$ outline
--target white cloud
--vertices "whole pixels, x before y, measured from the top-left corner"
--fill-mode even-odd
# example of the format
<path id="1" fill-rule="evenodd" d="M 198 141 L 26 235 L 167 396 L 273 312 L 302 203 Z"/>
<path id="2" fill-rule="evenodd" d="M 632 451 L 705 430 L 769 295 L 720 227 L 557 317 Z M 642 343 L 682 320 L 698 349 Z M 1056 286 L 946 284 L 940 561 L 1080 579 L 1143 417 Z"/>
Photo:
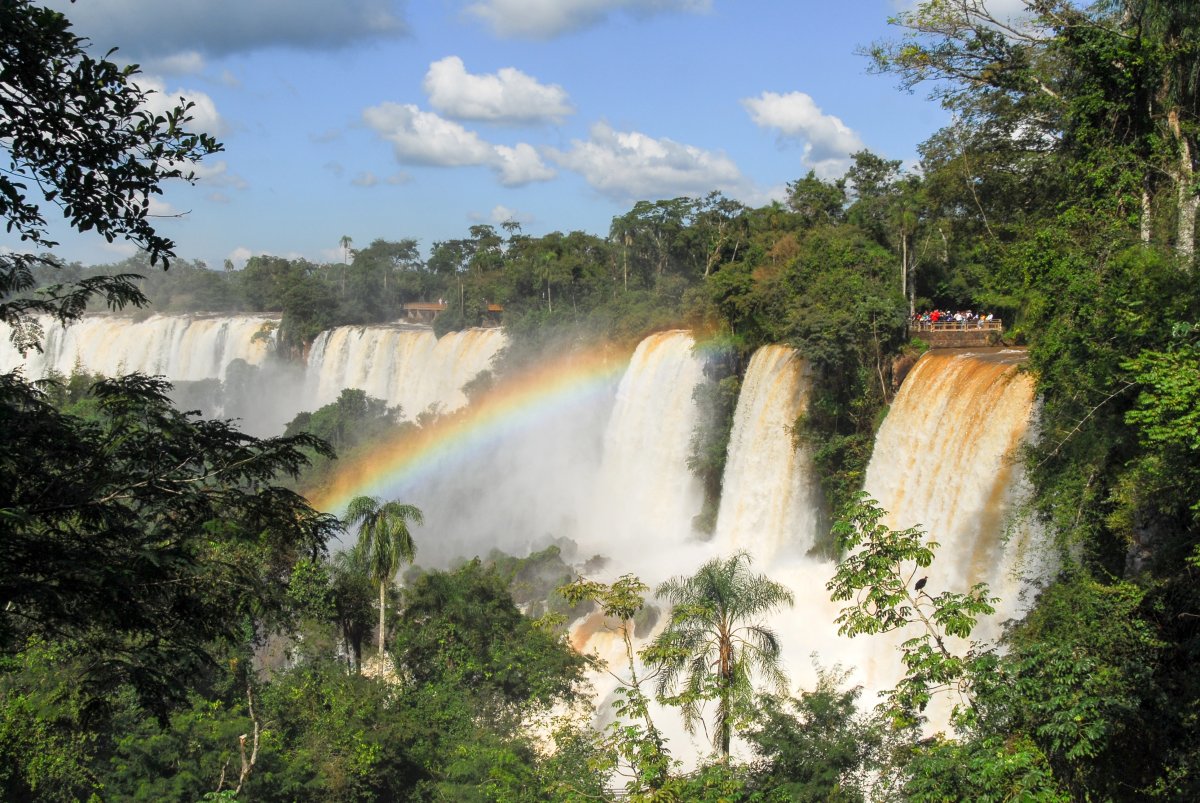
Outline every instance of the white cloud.
<path id="1" fill-rule="evenodd" d="M 574 140 L 569 151 L 548 151 L 559 165 L 581 174 L 593 188 L 605 195 L 621 201 L 704 194 L 717 188 L 732 194 L 741 194 L 747 184 L 737 167 L 727 156 L 663 138 L 656 139 L 638 132 L 617 132 L 605 123 L 593 125 L 588 141 Z"/>
<path id="2" fill-rule="evenodd" d="M 434 113 L 422 111 L 414 105 L 387 102 L 366 109 L 362 114 L 366 124 L 391 143 L 398 160 L 405 163 L 440 166 L 460 166 L 488 164 L 495 154 L 493 148 L 475 133 Z"/>
<path id="3" fill-rule="evenodd" d="M 227 194 L 217 191 L 209 194 L 205 197 L 211 202 L 221 204 L 228 204 L 231 200 Z"/>
<path id="4" fill-rule="evenodd" d="M 139 250 L 137 246 L 127 241 L 119 240 L 108 242 L 101 239 L 97 246 L 102 250 L 123 258 L 134 256 Z"/>
<path id="5" fill-rule="evenodd" d="M 497 36 L 544 39 L 602 23 L 617 12 L 625 12 L 636 17 L 645 17 L 660 13 L 676 12 L 703 13 L 711 9 L 713 0 L 479 0 L 468 5 L 467 12 L 487 24 Z"/>
<path id="6" fill-rule="evenodd" d="M 79 33 L 90 38 L 100 52 L 120 44 L 119 56 L 139 61 L 191 51 L 215 56 L 279 46 L 307 49 L 330 49 L 344 47 L 358 41 L 401 36 L 408 30 L 393 0 L 212 0 L 201 2 L 164 2 L 160 0 L 94 0 L 74 4 L 66 0 L 46 0 L 46 4 L 66 15 Z"/>
<path id="7" fill-rule="evenodd" d="M 210 96 L 197 90 L 177 88 L 168 92 L 164 81 L 160 78 L 150 75 L 138 75 L 136 81 L 140 88 L 149 92 L 145 105 L 148 110 L 155 114 L 163 114 L 173 109 L 183 101 L 193 103 L 192 108 L 188 112 L 192 119 L 186 126 L 189 131 L 206 133 L 216 136 L 222 135 L 227 129 L 225 122 L 217 110 L 214 102 Z"/>
<path id="8" fill-rule="evenodd" d="M 149 200 L 149 207 L 148 211 L 151 216 L 160 217 L 179 217 L 182 213 L 170 203 L 157 196 L 151 196 Z"/>
<path id="9" fill-rule="evenodd" d="M 496 74 L 471 74 L 466 71 L 463 61 L 458 56 L 448 56 L 431 64 L 424 80 L 424 87 L 432 106 L 451 118 L 506 123 L 560 122 L 573 111 L 566 92 L 561 86 L 541 84 L 534 78 L 512 67 L 501 68 Z"/>
<path id="10" fill-rule="evenodd" d="M 509 221 L 513 221 L 523 225 L 527 225 L 533 223 L 535 219 L 533 215 L 515 210 L 503 205 L 496 205 L 489 213 L 487 219 L 495 225 L 500 225 Z"/>
<path id="11" fill-rule="evenodd" d="M 505 186 L 518 186 L 532 182 L 548 180 L 556 174 L 542 162 L 535 148 L 522 142 L 514 147 L 492 145 L 475 133 L 432 112 L 423 111 L 411 104 L 386 103 L 367 108 L 363 113 L 364 122 L 391 145 L 399 163 L 446 167 L 485 166 L 494 169 Z"/>
<path id="12" fill-rule="evenodd" d="M 501 183 L 506 186 L 519 186 L 533 182 L 550 180 L 556 176 L 555 171 L 544 164 L 537 152 L 531 145 L 520 143 L 514 147 L 494 146 L 497 157 L 494 167 L 498 170 Z"/>
<path id="13" fill-rule="evenodd" d="M 243 246 L 238 246 L 231 251 L 225 258 L 229 260 L 240 270 L 245 264 L 255 253 L 250 249 Z"/>
<path id="14" fill-rule="evenodd" d="M 824 114 L 811 97 L 803 92 L 780 94 L 764 91 L 760 97 L 743 99 L 742 103 L 755 123 L 761 127 L 777 129 L 782 137 L 805 142 L 802 163 L 823 179 L 841 176 L 850 163 L 849 155 L 866 147 L 859 136 L 836 116 Z"/>
<path id="15" fill-rule="evenodd" d="M 197 75 L 203 72 L 206 65 L 203 55 L 196 51 L 190 50 L 175 53 L 159 59 L 155 59 L 146 64 L 142 65 L 148 72 L 175 75 Z"/>

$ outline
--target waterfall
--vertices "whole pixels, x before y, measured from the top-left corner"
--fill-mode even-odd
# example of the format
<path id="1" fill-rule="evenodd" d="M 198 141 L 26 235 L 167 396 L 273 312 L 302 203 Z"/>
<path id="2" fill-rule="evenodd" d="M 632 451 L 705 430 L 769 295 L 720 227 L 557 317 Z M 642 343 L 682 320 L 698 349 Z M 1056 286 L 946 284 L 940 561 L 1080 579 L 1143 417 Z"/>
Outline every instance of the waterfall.
<path id="1" fill-rule="evenodd" d="M 993 594 L 1001 597 L 1001 616 L 1011 616 L 1019 611 L 1020 579 L 1013 576 L 1023 552 L 1021 543 L 1005 544 L 1013 497 L 1023 482 L 1015 463 L 1015 451 L 1028 431 L 1033 409 L 1033 382 L 1029 375 L 1018 370 L 1025 352 L 985 353 L 930 352 L 922 356 L 908 376 L 879 432 L 864 484 L 867 491 L 889 514 L 885 523 L 896 529 L 919 525 L 940 545 L 929 573 L 929 592 L 949 589 L 964 591 L 977 582 L 988 582 Z M 1032 535 L 1020 529 L 1011 534 L 1018 542 Z"/>
<path id="2" fill-rule="evenodd" d="M 864 487 L 888 514 L 884 523 L 896 530 L 920 525 L 939 545 L 931 566 L 913 577 L 928 576 L 927 592 L 934 596 L 943 591 L 965 592 L 977 582 L 988 582 L 991 595 L 1000 598 L 995 615 L 981 619 L 971 636 L 975 641 L 990 641 L 1000 636 L 1000 623 L 1023 611 L 1022 594 L 1027 581 L 1043 574 L 1037 566 L 1024 564 L 1035 532 L 1029 525 L 1009 527 L 1012 506 L 1024 483 L 1015 459 L 1017 447 L 1027 435 L 1033 412 L 1033 381 L 1018 369 L 1025 355 L 1018 351 L 966 352 L 940 351 L 924 354 L 906 378 L 877 436 Z M 918 631 L 914 625 L 902 632 L 854 639 L 852 664 L 869 691 L 890 687 L 902 676 L 899 645 Z M 943 726 L 955 701 L 944 696 L 935 698 L 926 714 L 937 727 Z M 963 653 L 969 644 L 951 636 L 951 650 Z"/>
<path id="3" fill-rule="evenodd" d="M 896 646 L 904 636 L 842 638 L 833 624 L 841 606 L 830 601 L 825 587 L 836 564 L 807 554 L 820 526 L 820 496 L 807 452 L 796 448 L 788 430 L 808 402 L 808 367 L 793 349 L 767 345 L 752 356 L 737 404 L 714 540 L 696 540 L 691 520 L 701 509 L 701 486 L 686 466 L 697 417 L 692 391 L 707 378 L 688 331 L 652 334 L 638 345 L 618 383 L 620 357 L 587 394 L 559 407 L 534 393 L 528 397 L 538 413 L 499 419 L 486 446 L 463 456 L 451 449 L 409 485 L 385 489 L 424 509 L 429 525 L 417 534 L 422 561 L 437 564 L 499 548 L 519 555 L 563 537 L 575 540 L 581 559 L 600 553 L 611 559 L 598 580 L 633 572 L 653 587 L 668 577 L 689 574 L 708 557 L 744 548 L 755 557 L 755 568 L 794 590 L 797 607 L 774 617 L 794 688 L 812 687 L 809 654 L 816 652 L 825 667 L 841 662 L 870 693 L 893 685 L 900 676 Z M 984 582 L 1002 599 L 997 616 L 979 626 L 977 638 L 995 637 L 999 621 L 1021 612 L 1021 560 L 1035 532 L 1010 525 L 1010 515 L 1024 482 L 1012 455 L 1027 434 L 1033 410 L 1033 382 L 1020 368 L 1023 351 L 937 352 L 924 355 L 909 373 L 877 435 L 864 487 L 888 513 L 892 528 L 920 525 L 940 544 L 927 581 L 931 594 Z M 152 316 L 140 321 L 127 317 L 90 315 L 67 329 L 46 322 L 45 352 L 22 359 L 5 339 L 0 345 L 0 371 L 23 366 L 29 378 L 81 368 L 111 375 L 134 370 L 164 375 L 178 383 L 219 380 L 240 388 L 237 415 L 249 418 L 245 405 L 276 409 L 260 431 L 275 435 L 289 415 L 333 401 L 344 387 L 357 387 L 415 416 L 434 403 L 449 411 L 465 404 L 461 386 L 485 369 L 505 341 L 500 329 L 471 329 L 436 339 L 429 329 L 401 324 L 338 328 L 321 334 L 311 347 L 303 376 L 285 385 L 269 357 L 274 319 L 266 316 Z M 596 621 L 575 636 L 610 653 L 619 648 Z M 255 369 L 230 370 L 239 359 Z"/>
<path id="4" fill-rule="evenodd" d="M 702 358 L 693 353 L 695 343 L 687 331 L 671 331 L 654 334 L 639 343 L 618 388 L 614 407 L 604 438 L 603 457 L 592 519 L 602 529 L 609 544 L 621 544 L 643 553 L 670 546 L 681 546 L 692 535 L 691 519 L 701 511 L 703 489 L 687 467 L 691 438 L 698 419 L 692 395 L 696 386 L 705 381 Z M 621 550 L 609 551 L 615 557 Z"/>
<path id="5" fill-rule="evenodd" d="M 44 333 L 42 353 L 31 352 L 23 358 L 8 339 L 8 328 L 0 325 L 0 372 L 22 367 L 27 378 L 43 378 L 53 372 L 69 376 L 77 366 L 89 372 L 112 376 L 135 372 L 164 376 L 169 380 L 177 382 L 223 379 L 230 363 L 240 359 L 251 365 L 262 364 L 272 350 L 276 318 L 248 315 L 232 316 L 156 315 L 139 320 L 124 316 L 88 315 L 66 328 L 49 318 L 39 318 Z"/>
<path id="6" fill-rule="evenodd" d="M 488 366 L 505 341 L 500 329 L 472 329 L 449 333 L 438 339 L 429 328 L 401 325 L 346 326 L 323 332 L 311 346 L 306 369 L 306 397 L 314 408 L 334 401 L 343 388 L 360 388 L 369 395 L 400 406 L 410 420 L 435 403 L 444 413 L 460 408 L 468 401 L 460 388 Z"/>
<path id="7" fill-rule="evenodd" d="M 820 493 L 806 449 L 796 447 L 790 430 L 807 403 L 809 384 L 807 366 L 795 350 L 782 346 L 765 346 L 756 351 L 748 366 L 737 403 L 724 474 L 722 497 L 716 527 L 716 540 L 725 553 L 746 549 L 760 561 L 771 561 L 788 549 L 802 553 L 814 544 L 819 524 Z"/>

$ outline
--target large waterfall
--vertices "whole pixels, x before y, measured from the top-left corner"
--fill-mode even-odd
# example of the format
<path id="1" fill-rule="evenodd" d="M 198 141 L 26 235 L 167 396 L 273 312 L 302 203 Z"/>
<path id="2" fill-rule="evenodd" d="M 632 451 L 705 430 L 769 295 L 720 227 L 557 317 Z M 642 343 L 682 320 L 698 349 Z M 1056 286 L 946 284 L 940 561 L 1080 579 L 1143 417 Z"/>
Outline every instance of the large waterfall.
<path id="1" fill-rule="evenodd" d="M 0 372 L 22 367 L 27 378 L 42 378 L 53 372 L 68 376 L 78 367 L 90 372 L 113 376 L 135 372 L 164 376 L 172 381 L 195 381 L 224 378 L 228 367 L 236 359 L 257 366 L 265 361 L 274 344 L 274 331 L 279 319 L 262 316 L 210 316 L 152 315 L 143 319 L 106 315 L 89 315 L 65 328 L 48 318 L 40 319 L 44 335 L 41 353 L 31 352 L 23 358 L 9 341 L 7 327 L 0 323 Z"/>
<path id="2" fill-rule="evenodd" d="M 141 319 L 125 316 L 89 315 L 67 328 L 48 318 L 39 319 L 44 332 L 43 351 L 20 355 L 8 340 L 8 329 L 0 324 L 0 372 L 20 367 L 28 378 L 39 379 L 54 373 L 69 375 L 77 368 L 111 377 L 134 372 L 163 376 L 176 384 L 176 396 L 181 406 L 199 408 L 204 414 L 239 417 L 253 434 L 274 434 L 297 413 L 333 402 L 344 388 L 359 388 L 393 406 L 398 405 L 410 420 L 432 406 L 441 412 L 453 411 L 467 403 L 462 387 L 488 366 L 505 341 L 500 329 L 470 329 L 438 338 L 426 327 L 395 325 L 342 327 L 323 333 L 315 340 L 303 371 L 272 358 L 279 318 L 259 315 L 154 315 Z M 203 386 L 225 381 L 224 391 Z"/>
<path id="3" fill-rule="evenodd" d="M 480 372 L 489 368 L 492 359 L 503 345 L 503 335 L 500 329 L 472 329 L 450 333 L 439 339 L 427 327 L 395 326 L 346 326 L 322 333 L 311 346 L 306 369 L 306 397 L 312 405 L 319 406 L 334 401 L 343 388 L 358 388 L 393 405 L 400 405 L 407 417 L 412 418 L 436 404 L 444 412 L 462 407 L 468 401 L 460 389 Z"/>
<path id="4" fill-rule="evenodd" d="M 809 383 L 805 363 L 793 349 L 781 346 L 765 346 L 753 354 L 739 395 L 729 446 L 716 534 L 718 543 L 728 551 L 743 549 L 768 562 L 789 551 L 802 553 L 814 545 L 820 520 L 820 493 L 806 449 L 797 448 L 791 432 L 807 401 Z"/>
<path id="5" fill-rule="evenodd" d="M 517 554 L 571 538 L 580 561 L 598 553 L 611 559 L 597 579 L 633 572 L 650 584 L 690 572 L 706 558 L 744 548 L 754 556 L 756 569 L 793 588 L 797 607 L 776 617 L 794 687 L 811 685 L 811 653 L 826 667 L 839 662 L 870 690 L 888 688 L 897 680 L 896 638 L 841 638 L 833 623 L 840 606 L 829 601 L 826 587 L 835 563 L 809 553 L 823 526 L 818 482 L 805 448 L 798 448 L 789 430 L 808 402 L 809 380 L 805 364 L 792 349 L 768 345 L 752 356 L 736 408 L 715 535 L 707 542 L 692 530 L 692 519 L 701 509 L 700 486 L 686 466 L 697 415 L 692 392 L 706 377 L 691 334 L 672 330 L 647 337 L 631 355 L 586 353 L 531 378 L 514 380 L 513 400 L 482 414 L 452 417 L 445 444 L 402 472 L 382 475 L 370 492 L 399 497 L 424 509 L 428 525 L 417 532 L 418 558 L 430 563 L 487 552 L 494 546 Z M 963 590 L 983 581 L 1002 599 L 999 615 L 977 632 L 984 638 L 995 634 L 997 621 L 1020 612 L 1021 560 L 1031 533 L 1009 521 L 1023 481 L 1013 455 L 1028 431 L 1034 403 L 1032 382 L 1020 369 L 1022 352 L 987 351 L 926 353 L 908 374 L 878 434 L 865 485 L 897 528 L 921 525 L 941 544 L 927 580 L 931 590 Z M 468 330 L 438 339 L 426 328 L 399 325 L 338 328 L 319 336 L 296 383 L 268 398 L 285 399 L 292 413 L 330 402 L 347 386 L 402 406 L 410 419 L 433 404 L 450 411 L 466 402 L 461 387 L 489 364 L 505 340 L 500 330 Z M 265 371 L 275 320 L 264 317 L 152 316 L 144 320 L 91 315 L 66 331 L 47 325 L 46 352 L 23 361 L 7 343 L 0 345 L 0 371 L 23 365 L 28 377 L 83 368 L 106 373 L 140 370 L 182 381 L 226 380 L 236 360 Z M 593 620 L 576 632 L 577 641 L 608 650 L 617 646 Z"/>
<path id="6" fill-rule="evenodd" d="M 1019 369 L 1024 351 L 985 353 L 932 352 L 923 356 L 912 369 L 878 433 L 866 480 L 866 489 L 889 514 L 887 523 L 895 529 L 920 525 L 939 545 L 933 565 L 928 573 L 930 593 L 948 589 L 964 591 L 976 582 L 985 582 L 1000 599 L 1000 617 L 1015 615 L 1020 609 L 1020 572 L 1032 534 L 1027 526 L 1008 526 L 1014 500 L 1023 483 L 1015 461 L 1017 448 L 1027 434 L 1033 412 L 1033 381 Z"/>
<path id="7" fill-rule="evenodd" d="M 653 544 L 680 546 L 691 533 L 691 518 L 699 513 L 703 492 L 686 465 L 697 417 L 692 399 L 693 390 L 704 380 L 702 359 L 692 354 L 695 344 L 689 332 L 675 331 L 653 334 L 639 344 L 617 390 L 615 406 L 605 435 L 601 473 L 596 491 L 593 525 L 600 528 L 614 546 L 619 544 L 642 550 L 657 551 Z"/>

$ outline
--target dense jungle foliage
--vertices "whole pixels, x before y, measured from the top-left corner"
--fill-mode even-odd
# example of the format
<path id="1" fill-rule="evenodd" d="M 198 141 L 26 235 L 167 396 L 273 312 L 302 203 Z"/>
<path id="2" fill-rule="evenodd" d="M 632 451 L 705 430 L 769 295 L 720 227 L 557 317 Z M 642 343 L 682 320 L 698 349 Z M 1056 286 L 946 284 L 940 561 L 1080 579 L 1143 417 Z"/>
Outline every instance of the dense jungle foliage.
<path id="1" fill-rule="evenodd" d="M 761 343 L 791 343 L 812 363 L 816 389 L 796 433 L 813 445 L 844 560 L 830 571 L 848 637 L 913 626 L 920 635 L 904 646 L 905 673 L 880 709 L 865 709 L 835 668 L 812 690 L 777 688 L 769 633 L 740 642 L 727 627 L 731 615 L 755 634 L 764 599 L 783 607 L 789 596 L 734 556 L 658 588 L 666 624 L 637 661 L 631 637 L 606 728 L 594 728 L 583 659 L 562 638 L 563 621 L 594 605 L 627 635 L 647 623 L 649 589 L 630 576 L 607 586 L 573 579 L 600 560 L 555 549 L 522 559 L 495 555 L 444 571 L 408 570 L 402 592 L 326 546 L 347 529 L 289 490 L 285 480 L 372 432 L 408 425 L 360 392 L 296 420 L 282 438 L 258 439 L 175 410 L 156 379 L 70 380 L 36 386 L 12 374 L 0 378 L 0 790 L 4 799 L 505 800 L 1200 800 L 1200 293 L 1195 262 L 1200 81 L 1200 5 L 1164 0 L 1030 0 L 1022 23 L 991 16 L 977 0 L 929 0 L 897 17 L 897 38 L 864 48 L 874 67 L 942 100 L 955 122 L 927 139 L 914 169 L 863 151 L 836 181 L 809 174 L 790 182 L 786 200 L 754 210 L 721 195 L 639 202 L 604 233 L 525 235 L 517 225 L 471 227 L 465 238 L 422 246 L 398 231 L 325 265 L 264 255 L 220 272 L 176 258 L 166 273 L 150 268 L 175 254 L 136 202 L 117 203 L 77 176 L 92 170 L 144 196 L 220 145 L 186 132 L 186 107 L 158 119 L 144 114 L 129 71 L 88 54 L 61 15 L 18 0 L 0 8 L 0 53 L 6 77 L 0 141 L 12 166 L 0 175 L 0 215 L 35 249 L 52 249 L 31 184 L 68 191 L 75 226 L 133 240 L 147 256 L 94 270 L 41 255 L 0 253 L 0 318 L 31 343 L 34 313 L 76 318 L 89 304 L 150 309 L 280 312 L 280 352 L 295 358 L 322 328 L 395 320 L 404 302 L 447 300 L 438 331 L 484 323 L 497 302 L 513 343 L 494 370 L 502 373 L 553 349 L 605 338 L 628 344 L 659 327 L 688 325 L 723 342 L 691 465 L 715 499 L 738 382 L 748 356 Z M 1040 401 L 1038 441 L 1022 456 L 1034 489 L 1029 511 L 1048 527 L 1062 568 L 1000 644 L 953 652 L 945 636 L 966 636 L 992 602 L 983 587 L 931 597 L 898 581 L 900 565 L 937 562 L 922 531 L 882 528 L 879 511 L 857 495 L 875 429 L 913 352 L 905 324 L 914 309 L 983 309 L 1004 319 L 1008 341 L 1027 345 Z M 655 696 L 719 738 L 696 771 L 681 772 L 647 702 Z M 926 737 L 919 729 L 926 703 L 944 693 L 956 700 L 953 731 Z"/>

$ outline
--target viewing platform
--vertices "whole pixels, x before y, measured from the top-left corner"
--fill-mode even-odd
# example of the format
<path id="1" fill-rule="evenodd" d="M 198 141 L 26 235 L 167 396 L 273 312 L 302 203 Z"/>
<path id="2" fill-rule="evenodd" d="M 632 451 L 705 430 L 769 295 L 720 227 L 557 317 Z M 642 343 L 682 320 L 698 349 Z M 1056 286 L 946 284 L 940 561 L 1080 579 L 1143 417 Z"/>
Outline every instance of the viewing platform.
<path id="1" fill-rule="evenodd" d="M 927 342 L 931 348 L 977 348 L 998 345 L 1003 329 L 1002 322 L 998 317 L 991 320 L 964 321 L 940 320 L 936 322 L 918 321 L 910 324 L 910 334 Z"/>

